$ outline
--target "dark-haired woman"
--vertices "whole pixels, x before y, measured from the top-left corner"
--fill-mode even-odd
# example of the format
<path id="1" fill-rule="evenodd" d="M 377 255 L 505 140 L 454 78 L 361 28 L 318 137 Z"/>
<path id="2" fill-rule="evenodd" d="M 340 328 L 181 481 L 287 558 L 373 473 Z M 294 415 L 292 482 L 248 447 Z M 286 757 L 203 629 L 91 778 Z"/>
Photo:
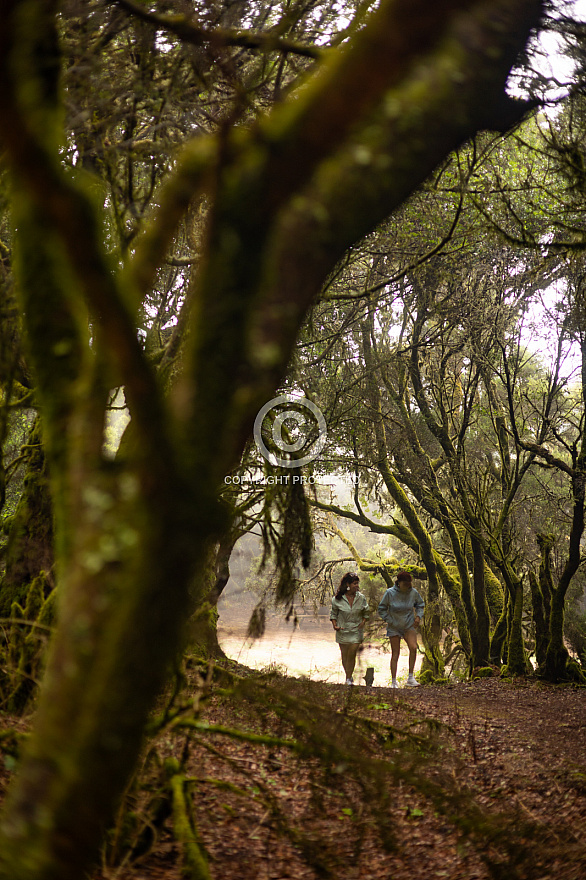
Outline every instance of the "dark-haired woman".
<path id="1" fill-rule="evenodd" d="M 400 642 L 402 637 L 406 641 L 409 651 L 409 675 L 407 681 L 407 686 L 414 687 L 420 686 L 414 676 L 414 672 L 417 650 L 417 629 L 421 622 L 425 606 L 424 601 L 419 593 L 412 585 L 412 577 L 408 572 L 400 571 L 393 586 L 386 590 L 378 607 L 378 614 L 387 624 L 387 635 L 390 641 L 391 651 L 391 688 L 397 688 L 397 668 L 400 650 Z"/>
<path id="2" fill-rule="evenodd" d="M 330 618 L 336 634 L 336 641 L 340 647 L 342 663 L 346 677 L 346 685 L 352 685 L 357 653 L 359 646 L 363 640 L 365 623 L 369 616 L 370 612 L 367 599 L 359 590 L 359 576 L 349 572 L 343 576 L 337 591 L 332 600 Z"/>

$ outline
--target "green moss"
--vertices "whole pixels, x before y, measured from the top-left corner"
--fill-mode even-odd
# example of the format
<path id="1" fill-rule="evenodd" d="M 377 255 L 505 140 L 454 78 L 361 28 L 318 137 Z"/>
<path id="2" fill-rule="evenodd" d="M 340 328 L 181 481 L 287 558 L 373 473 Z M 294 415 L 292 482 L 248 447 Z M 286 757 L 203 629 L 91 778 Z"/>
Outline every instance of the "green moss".
<path id="1" fill-rule="evenodd" d="M 198 608 L 196 612 L 189 621 L 188 632 L 188 650 L 190 655 L 197 660 L 207 660 L 213 657 L 223 657 L 224 653 L 219 644 L 217 634 L 218 611 L 216 606 L 204 601 Z"/>
<path id="2" fill-rule="evenodd" d="M 17 620 L 24 620 L 24 608 L 16 601 L 11 604 L 10 613 L 10 618 Z"/>
<path id="3" fill-rule="evenodd" d="M 427 639 L 424 645 L 424 658 L 422 664 L 422 671 L 425 673 L 430 672 L 435 677 L 444 675 L 444 659 L 439 644 L 435 643 L 431 640 Z"/>
<path id="4" fill-rule="evenodd" d="M 45 596 L 46 576 L 45 572 L 41 572 L 31 583 L 27 593 L 24 614 L 25 620 L 29 621 L 33 621 L 37 619 L 41 608 L 44 602 Z"/>
<path id="5" fill-rule="evenodd" d="M 586 685 L 586 675 L 578 662 L 572 658 L 568 658 L 566 662 L 566 672 L 568 680 L 584 685 Z"/>
<path id="6" fill-rule="evenodd" d="M 504 594 L 502 586 L 499 580 L 491 570 L 488 565 L 485 565 L 484 574 L 486 595 L 492 621 L 494 624 L 501 616 L 504 605 Z"/>
<path id="7" fill-rule="evenodd" d="M 10 617 L 12 621 L 9 626 L 5 642 L 0 648 L 0 693 L 7 710 L 16 714 L 23 712 L 36 692 L 36 682 L 40 680 L 44 666 L 45 652 L 49 634 L 47 628 L 52 625 L 55 614 L 55 589 L 45 599 L 45 593 L 48 588 L 46 572 L 41 572 L 30 584 L 23 604 L 13 600 L 10 609 Z"/>
<path id="8" fill-rule="evenodd" d="M 478 679 L 492 677 L 494 673 L 493 667 L 487 666 L 489 667 L 480 667 L 476 668 L 473 672 L 472 679 Z"/>
<path id="9" fill-rule="evenodd" d="M 14 520 L 14 515 L 10 515 L 12 516 L 7 516 L 3 517 L 0 521 L 0 533 L 5 534 L 9 534 Z"/>
<path id="10" fill-rule="evenodd" d="M 56 603 L 57 591 L 53 589 L 44 601 L 40 609 L 37 622 L 43 626 L 51 627 L 54 625 L 56 618 Z"/>
<path id="11" fill-rule="evenodd" d="M 444 685 L 448 683 L 449 679 L 441 675 L 435 675 L 431 669 L 427 669 L 422 672 L 418 675 L 418 679 L 421 685 Z"/>
<path id="12" fill-rule="evenodd" d="M 419 680 L 420 684 L 430 684 L 434 681 L 434 676 L 432 670 L 427 669 L 422 672 L 420 672 L 419 676 Z"/>
<path id="13" fill-rule="evenodd" d="M 169 785 L 172 797 L 173 828 L 175 837 L 182 847 L 183 853 L 183 875 L 194 880 L 211 880 L 208 864 L 195 827 L 194 818 L 186 788 L 186 780 L 176 759 L 166 759 L 164 767 L 170 779 Z"/>

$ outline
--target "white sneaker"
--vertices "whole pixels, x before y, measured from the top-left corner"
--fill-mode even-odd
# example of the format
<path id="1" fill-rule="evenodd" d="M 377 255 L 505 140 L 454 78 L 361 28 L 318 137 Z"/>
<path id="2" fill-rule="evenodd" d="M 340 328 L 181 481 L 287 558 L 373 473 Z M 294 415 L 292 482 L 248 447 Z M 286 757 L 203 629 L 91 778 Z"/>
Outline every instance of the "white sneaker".
<path id="1" fill-rule="evenodd" d="M 413 674 L 409 674 L 406 684 L 407 687 L 420 687 L 419 682 L 417 682 Z"/>
<path id="2" fill-rule="evenodd" d="M 393 679 L 390 686 L 393 690 L 394 689 L 400 688 L 396 679 Z"/>
<path id="3" fill-rule="evenodd" d="M 353 680 L 351 679 L 346 679 L 345 684 L 346 685 L 353 685 Z"/>

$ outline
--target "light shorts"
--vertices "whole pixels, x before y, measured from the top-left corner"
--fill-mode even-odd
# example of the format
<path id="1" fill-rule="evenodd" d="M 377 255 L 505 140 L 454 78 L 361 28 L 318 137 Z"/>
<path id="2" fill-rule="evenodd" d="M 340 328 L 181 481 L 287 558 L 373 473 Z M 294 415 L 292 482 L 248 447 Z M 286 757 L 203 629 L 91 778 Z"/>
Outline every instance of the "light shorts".
<path id="1" fill-rule="evenodd" d="M 415 626 L 407 628 L 409 629 L 402 631 L 390 631 L 392 632 L 387 631 L 387 637 L 389 638 L 396 637 L 405 638 L 406 632 L 411 631 L 415 631 L 417 634 L 417 630 Z"/>

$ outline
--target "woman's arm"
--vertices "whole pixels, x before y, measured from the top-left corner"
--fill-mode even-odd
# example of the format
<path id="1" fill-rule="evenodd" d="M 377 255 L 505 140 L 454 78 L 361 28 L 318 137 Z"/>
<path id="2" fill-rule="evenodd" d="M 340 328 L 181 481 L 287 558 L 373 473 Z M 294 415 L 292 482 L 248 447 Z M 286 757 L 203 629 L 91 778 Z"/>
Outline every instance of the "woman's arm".
<path id="1" fill-rule="evenodd" d="M 414 612 L 416 626 L 420 624 L 423 617 L 425 607 L 425 603 L 423 599 L 419 593 L 415 590 L 417 596 L 416 600 L 414 604 Z"/>
<path id="2" fill-rule="evenodd" d="M 338 607 L 335 604 L 334 600 L 332 600 L 330 615 L 330 619 L 332 624 L 335 631 L 341 629 L 337 623 L 337 619 L 339 611 Z"/>
<path id="3" fill-rule="evenodd" d="M 390 600 L 387 589 L 384 594 L 378 606 L 377 612 L 380 617 L 386 622 L 388 622 L 388 617 L 390 609 Z"/>

